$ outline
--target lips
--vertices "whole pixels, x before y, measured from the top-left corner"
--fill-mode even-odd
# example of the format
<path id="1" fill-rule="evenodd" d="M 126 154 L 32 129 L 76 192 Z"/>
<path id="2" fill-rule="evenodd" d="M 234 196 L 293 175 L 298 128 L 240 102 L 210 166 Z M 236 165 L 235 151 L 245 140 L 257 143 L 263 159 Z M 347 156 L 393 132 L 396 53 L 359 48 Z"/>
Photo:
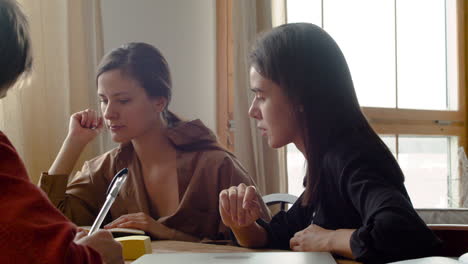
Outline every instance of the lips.
<path id="1" fill-rule="evenodd" d="M 117 131 L 118 131 L 124 128 L 126 126 L 120 125 L 109 125 L 110 130 L 114 132 Z"/>

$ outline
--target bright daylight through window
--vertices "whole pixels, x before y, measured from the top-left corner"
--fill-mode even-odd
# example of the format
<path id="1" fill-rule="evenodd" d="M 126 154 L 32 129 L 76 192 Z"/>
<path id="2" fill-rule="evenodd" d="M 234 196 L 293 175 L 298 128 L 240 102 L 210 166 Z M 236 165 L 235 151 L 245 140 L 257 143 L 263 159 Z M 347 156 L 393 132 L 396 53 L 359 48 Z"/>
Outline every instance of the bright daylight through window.
<path id="1" fill-rule="evenodd" d="M 371 124 L 396 157 L 406 177 L 405 183 L 415 208 L 433 208 L 460 207 L 460 198 L 463 194 L 463 170 L 459 169 L 459 148 L 465 145 L 465 117 L 464 91 L 459 79 L 459 69 L 458 16 L 463 13 L 457 9 L 457 0 L 287 0 L 286 5 L 287 22 L 310 22 L 322 27 L 335 39 L 342 50 L 348 62 L 360 104 Z M 300 183 L 306 171 L 303 157 L 294 145 L 288 145 L 287 153 L 289 193 L 299 195 L 304 190 Z"/>

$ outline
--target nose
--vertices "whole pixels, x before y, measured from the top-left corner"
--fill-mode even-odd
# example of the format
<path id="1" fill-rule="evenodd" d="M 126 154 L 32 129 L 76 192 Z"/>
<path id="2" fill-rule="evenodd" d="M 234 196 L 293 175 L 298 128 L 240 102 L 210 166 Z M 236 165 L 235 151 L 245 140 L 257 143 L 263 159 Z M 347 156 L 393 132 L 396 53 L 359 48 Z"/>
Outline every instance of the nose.
<path id="1" fill-rule="evenodd" d="M 103 105 L 102 107 L 103 117 L 107 120 L 112 120 L 117 118 L 118 114 L 115 108 L 113 103 L 109 102 L 108 101 L 107 105 Z"/>
<path id="2" fill-rule="evenodd" d="M 263 117 L 261 117 L 261 112 L 256 103 L 257 100 L 255 98 L 252 102 L 248 112 L 249 116 L 252 118 L 259 120 Z"/>

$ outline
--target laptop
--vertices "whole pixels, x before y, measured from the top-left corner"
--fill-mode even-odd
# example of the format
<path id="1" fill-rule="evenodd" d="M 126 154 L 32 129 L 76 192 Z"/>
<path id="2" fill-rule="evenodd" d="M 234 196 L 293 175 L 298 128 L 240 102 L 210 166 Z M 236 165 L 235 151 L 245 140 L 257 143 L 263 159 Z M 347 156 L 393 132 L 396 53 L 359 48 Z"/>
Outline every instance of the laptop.
<path id="1" fill-rule="evenodd" d="M 137 264 L 159 264 L 163 263 L 180 264 L 185 264 L 189 263 L 194 264 L 208 264 L 221 263 L 229 264 L 233 263 L 240 264 L 248 264 L 252 263 L 259 264 L 272 264 L 276 263 L 281 264 L 287 263 L 302 264 L 337 264 L 330 253 L 324 252 L 238 252 L 234 253 L 156 253 L 144 255 L 132 263 Z"/>

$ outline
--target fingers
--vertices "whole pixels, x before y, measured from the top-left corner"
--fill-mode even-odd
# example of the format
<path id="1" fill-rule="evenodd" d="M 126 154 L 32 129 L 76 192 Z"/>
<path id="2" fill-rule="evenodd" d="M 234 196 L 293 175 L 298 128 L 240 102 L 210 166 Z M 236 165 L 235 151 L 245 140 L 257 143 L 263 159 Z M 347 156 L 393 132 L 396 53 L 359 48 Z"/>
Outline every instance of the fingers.
<path id="1" fill-rule="evenodd" d="M 99 117 L 97 112 L 91 109 L 86 109 L 86 110 L 75 113 L 71 116 L 70 120 L 68 133 L 67 138 L 71 140 L 75 143 L 82 144 L 87 144 L 97 136 L 102 130 L 100 129 L 103 125 L 103 121 L 101 117 Z"/>
<path id="2" fill-rule="evenodd" d="M 105 229 L 118 228 L 133 228 L 140 229 L 144 231 L 147 231 L 151 219 L 145 214 L 141 212 L 139 213 L 129 214 L 121 216 L 120 217 L 104 227 Z"/>
<path id="3" fill-rule="evenodd" d="M 220 206 L 225 212 L 229 213 L 230 209 L 229 203 L 228 190 L 222 190 L 219 195 L 219 200 Z"/>
<path id="4" fill-rule="evenodd" d="M 219 197 L 220 214 L 224 224 L 232 228 L 234 226 L 241 227 L 246 226 L 258 219 L 260 215 L 261 207 L 258 201 L 258 195 L 254 186 L 246 186 L 243 182 L 237 186 L 233 186 L 228 189 L 221 191 Z"/>
<path id="5" fill-rule="evenodd" d="M 298 241 L 297 241 L 296 237 L 294 237 L 290 239 L 290 248 L 292 249 L 296 246 L 298 245 Z"/>
<path id="6" fill-rule="evenodd" d="M 231 215 L 232 221 L 236 223 L 237 221 L 237 187 L 233 186 L 228 189 L 229 207 L 229 214 Z"/>
<path id="7" fill-rule="evenodd" d="M 126 222 L 127 222 L 133 218 L 134 218 L 134 214 L 126 214 L 128 215 L 123 215 L 118 218 L 110 223 L 104 226 L 105 229 L 120 227 L 120 225 Z"/>
<path id="8" fill-rule="evenodd" d="M 133 228 L 142 230 L 147 231 L 145 230 L 146 224 L 146 223 L 141 221 L 135 220 L 129 220 L 127 221 L 122 223 L 117 226 L 117 227 L 122 228 Z"/>
<path id="9" fill-rule="evenodd" d="M 305 251 L 303 248 L 299 243 L 298 245 L 292 246 L 291 249 L 292 251 L 301 252 Z"/>
<path id="10" fill-rule="evenodd" d="M 93 234 L 91 235 L 98 237 L 102 239 L 113 239 L 112 233 L 110 231 L 104 230 L 99 230 L 97 231 Z"/>
<path id="11" fill-rule="evenodd" d="M 120 243 L 114 240 L 113 236 L 109 231 L 105 230 L 98 230 L 98 231 L 89 236 L 80 239 L 75 241 L 75 243 L 88 246 L 92 248 L 98 252 L 101 256 L 103 262 L 111 264 L 116 263 L 120 264 L 124 263 L 122 255 L 122 247 Z"/>
<path id="12" fill-rule="evenodd" d="M 249 202 L 251 203 L 247 203 L 247 205 L 245 209 L 248 214 L 248 218 L 250 219 L 257 220 L 261 215 L 261 207 L 260 203 L 256 200 L 254 201 Z"/>
<path id="13" fill-rule="evenodd" d="M 248 218 L 256 220 L 256 219 L 260 218 L 262 208 L 258 199 L 259 196 L 255 187 L 253 186 L 248 186 L 246 189 L 243 201 L 242 202 L 242 206 L 246 211 L 248 214 Z"/>
<path id="14" fill-rule="evenodd" d="M 88 110 L 87 108 L 86 110 L 81 112 L 81 116 L 80 125 L 83 127 L 87 127 L 86 124 L 88 121 L 88 114 L 87 110 Z"/>
<path id="15" fill-rule="evenodd" d="M 101 125 L 102 127 L 102 119 L 95 110 L 91 109 L 87 109 L 85 110 L 77 113 L 76 119 L 80 122 L 81 127 L 86 128 L 94 129 L 99 127 Z"/>
<path id="16" fill-rule="evenodd" d="M 231 218 L 231 216 L 229 212 L 230 208 L 229 203 L 229 197 L 228 190 L 222 190 L 219 195 L 219 211 L 221 218 L 221 219 L 223 222 L 227 227 L 231 227 L 232 223 Z"/>
<path id="17" fill-rule="evenodd" d="M 76 227 L 77 233 L 82 232 L 86 232 L 90 231 L 81 227 L 77 227 L 77 229 Z"/>
<path id="18" fill-rule="evenodd" d="M 125 216 L 122 216 L 120 217 L 108 224 L 103 227 L 106 229 L 114 228 L 116 227 L 122 223 L 126 221 Z"/>
<path id="19" fill-rule="evenodd" d="M 302 238 L 302 233 L 300 232 L 296 232 L 294 236 L 290 241 L 290 246 L 291 250 L 298 251 L 302 251 L 302 242 L 301 244 Z"/>
<path id="20" fill-rule="evenodd" d="M 91 110 L 92 112 L 91 111 L 92 115 L 92 118 L 91 118 L 89 123 L 88 126 L 89 127 L 93 129 L 94 129 L 98 128 L 100 116 L 99 116 L 98 112 L 97 112 L 93 110 Z"/>
<path id="21" fill-rule="evenodd" d="M 257 200 L 257 195 L 256 188 L 253 186 L 248 186 L 245 191 L 245 195 L 243 200 L 242 203 L 242 207 L 246 209 L 247 209 L 248 205 L 249 205 Z"/>
<path id="22" fill-rule="evenodd" d="M 245 225 L 246 221 L 245 217 L 246 213 L 246 211 L 243 207 L 243 203 L 245 195 L 246 189 L 246 185 L 242 183 L 238 185 L 237 192 L 237 202 L 236 200 L 237 208 L 237 216 L 238 224 L 241 226 Z"/>
<path id="23" fill-rule="evenodd" d="M 77 232 L 74 239 L 75 241 L 87 236 L 87 232 L 83 231 L 85 230 L 81 230 Z"/>

